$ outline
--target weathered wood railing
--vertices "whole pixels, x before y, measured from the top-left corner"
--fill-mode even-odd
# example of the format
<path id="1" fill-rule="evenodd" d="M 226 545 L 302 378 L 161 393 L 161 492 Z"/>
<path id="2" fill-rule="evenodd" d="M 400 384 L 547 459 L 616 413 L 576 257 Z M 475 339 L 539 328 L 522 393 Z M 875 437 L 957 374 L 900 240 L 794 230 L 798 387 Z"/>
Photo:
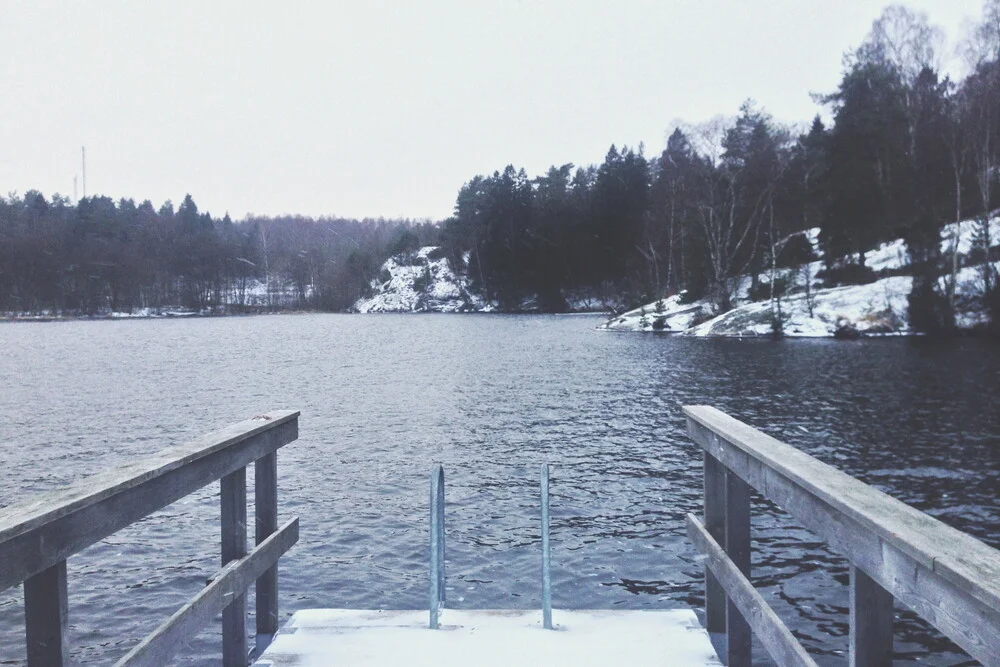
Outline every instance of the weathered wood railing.
<path id="1" fill-rule="evenodd" d="M 32 667 L 68 664 L 67 625 L 67 559 L 87 547 L 216 480 L 221 480 L 221 569 L 195 598 L 173 615 L 116 664 L 123 665 L 164 665 L 173 653 L 219 613 L 223 614 L 223 663 L 228 667 L 248 663 L 245 592 L 256 581 L 257 648 L 265 647 L 278 628 L 277 585 L 277 561 L 298 539 L 297 517 L 277 528 L 277 450 L 298 438 L 298 412 L 280 411 L 252 418 L 183 445 L 166 449 L 147 459 L 93 476 L 77 484 L 0 510 L 0 591 L 23 582 L 28 665 Z M 255 483 L 256 547 L 247 553 L 247 513 L 246 466 L 254 463 Z"/>
<path id="2" fill-rule="evenodd" d="M 751 630 L 779 665 L 816 665 L 750 583 L 750 486 L 783 509 L 850 562 L 850 665 L 890 667 L 893 653 L 893 599 L 909 607 L 987 667 L 1000 667 L 1000 551 L 917 510 L 808 455 L 708 406 L 684 407 L 690 437 L 704 449 L 704 524 L 688 514 L 688 534 L 706 560 L 706 623 L 710 632 L 726 632 L 729 667 L 750 665 Z"/>

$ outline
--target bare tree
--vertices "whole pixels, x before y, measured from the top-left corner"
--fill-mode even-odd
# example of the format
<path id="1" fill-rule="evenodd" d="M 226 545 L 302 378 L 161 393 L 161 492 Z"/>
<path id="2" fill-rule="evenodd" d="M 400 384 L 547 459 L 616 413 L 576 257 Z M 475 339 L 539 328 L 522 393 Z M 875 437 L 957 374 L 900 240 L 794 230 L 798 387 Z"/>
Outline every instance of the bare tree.
<path id="1" fill-rule="evenodd" d="M 270 278 L 268 243 L 267 221 L 262 221 L 259 227 L 260 233 L 261 255 L 263 262 L 265 285 L 265 297 L 267 309 L 270 310 L 272 305 L 271 297 Z"/>
<path id="2" fill-rule="evenodd" d="M 940 27 L 930 24 L 926 13 L 914 11 L 902 5 L 890 5 L 884 9 L 882 15 L 874 21 L 870 32 L 865 42 L 859 50 L 858 56 L 862 59 L 886 62 L 894 67 L 907 85 L 912 86 L 923 69 L 928 68 L 938 72 L 940 68 L 940 54 L 944 41 L 944 32 Z"/>
<path id="3" fill-rule="evenodd" d="M 994 285 L 994 271 L 988 259 L 991 245 L 990 215 L 997 175 L 1000 170 L 1000 137 L 997 132 L 1000 127 L 1000 0 L 986 0 L 982 21 L 969 27 L 962 49 L 971 72 L 962 85 L 961 123 L 965 131 L 966 147 L 980 201 L 975 233 L 976 242 L 985 254 L 981 270 L 984 293 L 989 293 Z"/>

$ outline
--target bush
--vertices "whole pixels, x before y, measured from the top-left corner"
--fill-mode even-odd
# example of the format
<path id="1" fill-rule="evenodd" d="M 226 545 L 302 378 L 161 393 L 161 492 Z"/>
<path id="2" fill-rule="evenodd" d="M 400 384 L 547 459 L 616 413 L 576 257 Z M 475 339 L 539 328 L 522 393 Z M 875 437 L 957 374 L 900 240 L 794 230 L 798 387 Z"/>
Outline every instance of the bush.
<path id="1" fill-rule="evenodd" d="M 860 285 L 874 283 L 878 278 L 875 272 L 869 267 L 854 263 L 849 263 L 839 266 L 831 267 L 817 273 L 817 277 L 823 279 L 825 287 L 833 287 L 843 285 Z"/>
<path id="2" fill-rule="evenodd" d="M 983 295 L 983 303 L 989 317 L 988 330 L 994 333 L 1000 333 L 1000 287 L 994 285 L 987 293 Z"/>
<path id="3" fill-rule="evenodd" d="M 933 282 L 915 278 L 912 290 L 908 297 L 908 313 L 910 327 L 914 330 L 926 334 L 940 336 L 951 332 L 954 328 L 955 321 L 953 313 L 946 297 L 933 289 Z"/>
<path id="4" fill-rule="evenodd" d="M 437 247 L 427 253 L 426 258 L 429 261 L 436 261 L 445 258 L 447 253 L 443 247 Z"/>
<path id="5" fill-rule="evenodd" d="M 418 266 L 425 263 L 423 259 L 417 256 L 416 252 L 408 252 L 396 256 L 396 261 L 399 266 Z"/>
<path id="6" fill-rule="evenodd" d="M 684 305 L 689 305 L 701 299 L 704 294 L 691 289 L 681 291 L 680 303 Z"/>
<path id="7" fill-rule="evenodd" d="M 749 290 L 749 297 L 751 301 L 763 301 L 771 299 L 771 290 L 770 283 L 760 283 Z M 787 289 L 787 278 L 776 278 L 774 282 L 774 296 L 779 297 L 785 294 Z"/>
<path id="8" fill-rule="evenodd" d="M 413 282 L 413 289 L 417 292 L 425 292 L 430 286 L 433 279 L 429 267 L 425 267 L 423 273 L 416 277 Z"/>
<path id="9" fill-rule="evenodd" d="M 692 328 L 700 325 L 714 318 L 716 315 L 712 313 L 708 312 L 702 312 L 697 314 L 691 319 L 690 324 Z"/>
<path id="10" fill-rule="evenodd" d="M 565 313 L 570 311 L 569 304 L 558 288 L 552 287 L 547 287 L 539 290 L 537 296 L 537 302 L 539 310 L 546 313 Z"/>
<path id="11" fill-rule="evenodd" d="M 814 261 L 816 258 L 813 251 L 812 245 L 804 234 L 796 234 L 788 239 L 788 240 L 779 252 L 776 261 L 777 265 L 784 268 L 794 267 L 802 264 Z"/>
<path id="12" fill-rule="evenodd" d="M 420 241 L 418 236 L 411 230 L 407 229 L 403 229 L 396 236 L 389 248 L 389 254 L 392 256 L 416 250 L 420 247 Z"/>

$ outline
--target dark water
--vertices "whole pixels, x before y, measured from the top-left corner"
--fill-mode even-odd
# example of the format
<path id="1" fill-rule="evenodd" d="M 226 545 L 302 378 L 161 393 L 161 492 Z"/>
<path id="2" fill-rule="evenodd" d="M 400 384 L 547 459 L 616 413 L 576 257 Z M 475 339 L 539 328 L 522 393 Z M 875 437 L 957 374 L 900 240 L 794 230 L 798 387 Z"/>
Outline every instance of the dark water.
<path id="1" fill-rule="evenodd" d="M 279 453 L 280 516 L 301 516 L 302 540 L 281 563 L 282 615 L 306 607 L 423 608 L 427 597 L 427 491 L 431 464 L 446 464 L 449 605 L 481 608 L 540 607 L 537 465 L 553 464 L 553 593 L 556 608 L 664 608 L 700 604 L 701 568 L 684 536 L 683 515 L 701 506 L 700 450 L 685 438 L 679 406 L 695 402 L 714 405 L 996 546 L 1000 546 L 1000 408 L 1000 349 L 978 340 L 936 345 L 903 339 L 858 342 L 698 340 L 596 332 L 593 317 L 417 316 L 309 316 L 0 325 L 0 462 L 4 469 L 0 506 L 270 409 L 301 409 L 300 439 Z M 218 565 L 218 485 L 213 485 L 69 560 L 71 641 L 77 660 L 104 664 L 119 656 L 200 589 Z M 847 565 L 778 511 L 758 502 L 754 518 L 754 577 L 771 604 L 823 664 L 843 664 L 846 649 Z M 931 665 L 961 665 L 966 659 L 925 626 L 903 612 L 897 632 L 898 657 Z M 20 590 L 0 591 L 0 663 L 23 661 L 23 611 Z M 220 641 L 213 628 L 189 643 L 181 662 L 213 664 Z"/>

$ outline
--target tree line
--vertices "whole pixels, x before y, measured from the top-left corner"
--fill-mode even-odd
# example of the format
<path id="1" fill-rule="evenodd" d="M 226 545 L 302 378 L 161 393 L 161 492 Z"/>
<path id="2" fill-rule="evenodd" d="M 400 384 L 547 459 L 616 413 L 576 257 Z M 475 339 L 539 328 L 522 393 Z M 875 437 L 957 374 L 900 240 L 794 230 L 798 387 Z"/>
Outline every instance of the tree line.
<path id="1" fill-rule="evenodd" d="M 970 73 L 959 82 L 938 73 L 944 34 L 923 15 L 897 5 L 886 8 L 860 47 L 847 55 L 839 88 L 819 100 L 830 107 L 833 123 L 827 128 L 818 116 L 803 129 L 782 125 L 750 100 L 732 118 L 676 127 L 660 155 L 647 157 L 643 148 L 610 147 L 603 164 L 578 168 L 564 163 L 533 179 L 514 166 L 466 182 L 457 196 L 454 215 L 442 225 L 442 241 L 453 258 L 469 257 L 469 275 L 489 297 L 512 309 L 534 294 L 546 308 L 557 309 L 566 290 L 582 289 L 625 293 L 637 304 L 686 290 L 687 298 L 709 297 L 720 312 L 730 308 L 741 276 L 751 276 L 751 294 L 763 283 L 773 302 L 780 268 L 811 260 L 811 247 L 798 232 L 818 226 L 826 285 L 865 282 L 877 278 L 865 263 L 866 253 L 883 241 L 904 238 L 914 279 L 910 302 L 911 325 L 927 332 L 953 328 L 958 270 L 965 264 L 980 265 L 980 299 L 995 312 L 1000 301 L 995 268 L 986 260 L 993 245 L 988 220 L 1000 196 L 1000 0 L 987 0 L 981 21 L 968 34 L 962 48 Z M 972 217 L 976 220 L 974 252 L 962 254 L 956 245 L 942 247 L 942 226 Z"/>
<path id="2" fill-rule="evenodd" d="M 169 200 L 157 209 L 148 200 L 137 204 L 131 199 L 114 200 L 100 196 L 84 198 L 75 204 L 59 194 L 47 200 L 41 193 L 33 191 L 0 198 L 0 312 L 94 314 L 180 307 L 202 312 L 234 312 L 297 308 L 344 310 L 365 293 L 384 256 L 416 244 L 434 242 L 438 230 L 431 224 L 400 220 L 249 216 L 238 222 L 201 212 L 189 194 L 176 209 Z"/>

